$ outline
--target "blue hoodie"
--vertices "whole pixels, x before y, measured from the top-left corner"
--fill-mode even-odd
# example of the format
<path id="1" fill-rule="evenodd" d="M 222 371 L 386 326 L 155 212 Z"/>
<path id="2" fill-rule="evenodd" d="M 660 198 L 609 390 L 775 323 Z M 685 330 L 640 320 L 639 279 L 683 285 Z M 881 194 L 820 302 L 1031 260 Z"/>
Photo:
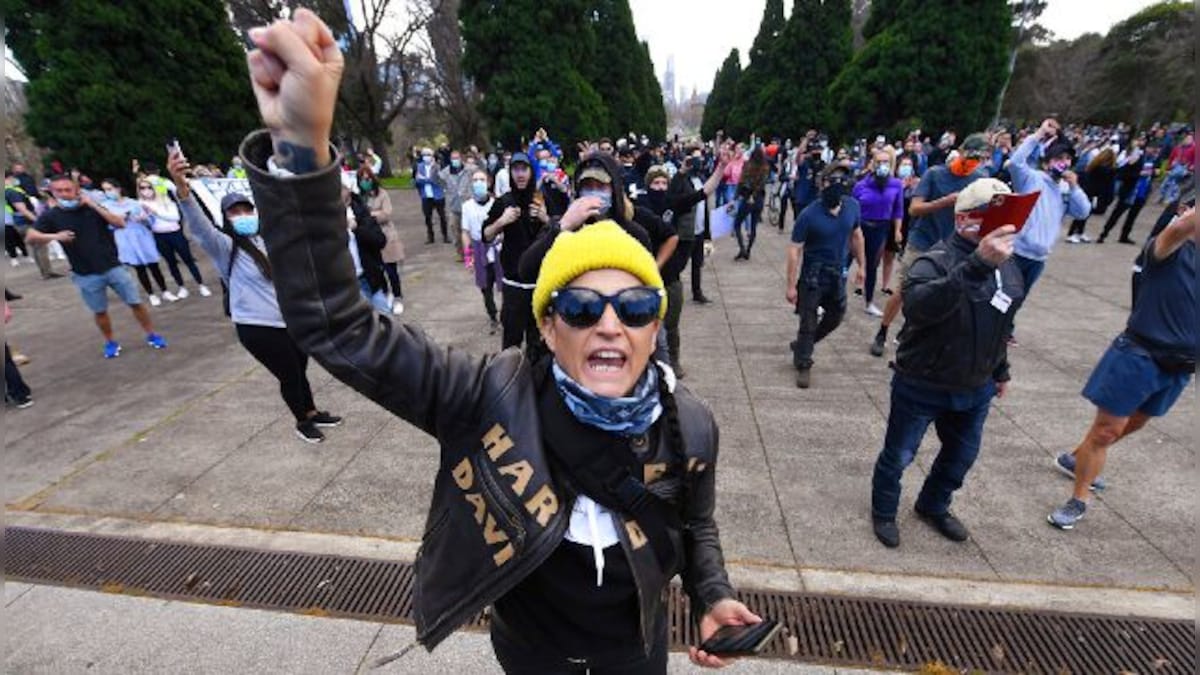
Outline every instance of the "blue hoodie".
<path id="1" fill-rule="evenodd" d="M 1014 242 L 1014 252 L 1022 257 L 1043 262 L 1049 255 L 1058 237 L 1064 217 L 1068 215 L 1076 219 L 1086 219 L 1091 213 L 1090 199 L 1078 185 L 1074 186 L 1066 194 L 1061 191 L 1059 182 L 1044 171 L 1034 168 L 1029 162 L 1039 156 L 1042 150 L 1037 136 L 1032 134 L 1011 154 L 1009 168 L 1015 193 L 1024 194 L 1040 190 L 1041 194 L 1026 223 Z"/>

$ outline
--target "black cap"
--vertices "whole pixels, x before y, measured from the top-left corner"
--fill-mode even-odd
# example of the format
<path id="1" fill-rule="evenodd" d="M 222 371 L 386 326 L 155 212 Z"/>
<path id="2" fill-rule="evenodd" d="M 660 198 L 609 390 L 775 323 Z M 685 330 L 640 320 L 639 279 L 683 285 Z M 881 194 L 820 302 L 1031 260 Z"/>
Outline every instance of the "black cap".
<path id="1" fill-rule="evenodd" d="M 244 203 L 253 207 L 254 203 L 250 197 L 241 193 L 229 193 L 224 196 L 221 201 L 220 206 L 222 213 L 226 212 L 235 205 Z"/>

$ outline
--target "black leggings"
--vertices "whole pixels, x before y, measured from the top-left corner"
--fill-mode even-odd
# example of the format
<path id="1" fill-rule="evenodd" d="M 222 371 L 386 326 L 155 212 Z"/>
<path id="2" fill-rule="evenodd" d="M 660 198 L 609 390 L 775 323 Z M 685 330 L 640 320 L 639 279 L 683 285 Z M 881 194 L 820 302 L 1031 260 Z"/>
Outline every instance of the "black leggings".
<path id="1" fill-rule="evenodd" d="M 28 252 L 24 241 L 16 227 L 9 225 L 5 225 L 5 247 L 8 257 L 15 259 L 18 257 L 18 250 L 21 257 L 28 257 Z"/>
<path id="2" fill-rule="evenodd" d="M 140 283 L 147 294 L 154 294 L 150 281 L 151 275 L 163 293 L 167 290 L 166 283 L 158 263 L 151 263 L 144 265 L 133 265 L 135 272 Z"/>
<path id="3" fill-rule="evenodd" d="M 485 308 L 490 320 L 497 321 L 497 309 L 494 296 L 497 284 L 496 265 L 488 264 L 485 259 L 484 263 L 486 266 L 486 287 L 480 290 L 482 295 Z"/>
<path id="4" fill-rule="evenodd" d="M 391 288 L 392 295 L 396 298 L 402 298 L 403 296 L 400 276 L 398 269 L 398 263 L 394 262 L 389 263 L 385 262 L 383 266 L 385 275 Z"/>
<path id="5" fill-rule="evenodd" d="M 284 328 L 244 324 L 235 324 L 237 336 L 243 347 L 279 380 L 281 396 L 296 420 L 300 422 L 308 418 L 310 413 L 316 410 L 311 387 L 306 375 L 307 355 L 301 351 Z"/>
<path id="6" fill-rule="evenodd" d="M 1132 205 L 1127 203 L 1123 200 L 1119 201 L 1107 221 L 1101 233 L 1100 240 L 1106 239 L 1110 232 L 1115 226 L 1120 217 L 1128 211 L 1120 236 L 1120 240 L 1124 241 L 1129 240 L 1136 220 L 1147 200 L 1144 199 L 1140 200 L 1135 200 Z"/>
<path id="7" fill-rule="evenodd" d="M 183 232 L 178 230 L 170 233 L 154 233 L 156 243 L 161 256 L 166 262 L 170 273 L 178 286 L 182 287 L 184 283 L 178 264 L 177 258 L 185 264 L 194 280 L 198 284 L 203 284 L 203 280 L 187 240 Z"/>

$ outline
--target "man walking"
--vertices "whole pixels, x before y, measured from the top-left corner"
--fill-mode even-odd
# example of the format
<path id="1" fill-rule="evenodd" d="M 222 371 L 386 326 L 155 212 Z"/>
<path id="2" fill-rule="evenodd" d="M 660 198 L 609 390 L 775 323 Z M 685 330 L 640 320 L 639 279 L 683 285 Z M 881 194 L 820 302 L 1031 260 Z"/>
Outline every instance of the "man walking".
<path id="1" fill-rule="evenodd" d="M 31 199 L 31 193 L 24 187 L 20 178 L 15 172 L 5 172 L 5 210 L 12 219 L 12 226 L 17 237 L 24 241 L 30 227 L 37 219 Z M 32 255 L 43 279 L 60 278 L 62 275 L 53 271 L 47 246 L 29 242 Z"/>
<path id="2" fill-rule="evenodd" d="M 440 173 L 440 177 L 443 184 L 446 204 L 449 208 L 450 220 L 449 230 L 457 244 L 457 261 L 462 262 L 464 258 L 464 250 L 470 244 L 464 241 L 462 233 L 462 207 L 464 200 L 471 200 L 471 177 L 474 167 L 473 163 L 470 167 L 465 167 L 460 152 L 456 150 L 451 153 L 449 166 L 442 169 Z"/>
<path id="3" fill-rule="evenodd" d="M 426 245 L 435 243 L 432 216 L 435 209 L 439 217 L 443 243 L 450 243 L 447 230 L 444 187 L 440 173 L 431 148 L 423 148 L 421 155 L 421 159 L 414 168 L 414 184 L 421 196 L 422 210 L 427 231 Z"/>
<path id="4" fill-rule="evenodd" d="M 814 345 L 837 328 L 845 314 L 847 301 L 845 287 L 846 261 L 851 250 L 857 263 L 857 283 L 861 283 L 864 267 L 864 243 L 860 223 L 860 206 L 857 200 L 847 195 L 850 185 L 850 167 L 846 164 L 834 164 L 827 168 L 822 177 L 823 186 L 820 199 L 804 209 L 796 220 L 788 253 L 786 298 L 800 316 L 797 338 L 792 344 L 794 366 L 797 371 L 797 386 L 804 389 L 810 387 Z M 818 319 L 818 309 L 824 312 Z"/>
<path id="5" fill-rule="evenodd" d="M 1051 525 L 1069 531 L 1087 513 L 1089 493 L 1103 469 L 1109 447 L 1140 429 L 1153 417 L 1165 415 L 1187 387 L 1194 372 L 1200 337 L 1197 328 L 1195 213 L 1194 206 L 1146 243 L 1135 303 L 1124 330 L 1109 347 L 1093 371 L 1081 394 L 1097 407 L 1096 417 L 1074 454 L 1058 456 L 1055 467 L 1074 478 L 1073 497 L 1047 517 Z"/>
<path id="6" fill-rule="evenodd" d="M 955 234 L 915 258 L 904 285 L 903 303 L 906 322 L 899 339 L 885 442 L 874 468 L 872 488 L 872 516 L 875 535 L 889 549 L 899 546 L 899 532 L 896 522 L 903 472 L 910 465 L 931 422 L 943 444 L 915 504 L 915 513 L 948 539 L 961 542 L 970 538 L 966 527 L 949 511 L 954 492 L 960 488 L 979 451 L 984 426 L 993 396 L 1003 396 L 1010 378 L 1005 337 L 1011 324 L 1012 306 L 1024 293 L 1019 267 L 1011 260 L 1015 228 L 1007 225 L 980 239 L 979 231 L 984 211 L 996 194 L 1010 193 L 1007 185 L 989 177 L 972 183 L 955 199 Z"/>
<path id="7" fill-rule="evenodd" d="M 69 176 L 59 175 L 51 179 L 51 191 L 59 205 L 42 214 L 27 235 L 31 243 L 44 244 L 59 240 L 65 250 L 72 269 L 72 278 L 85 304 L 94 315 L 96 324 L 105 339 L 104 357 L 111 360 L 120 354 L 121 346 L 114 338 L 108 310 L 107 290 L 111 288 L 129 307 L 145 333 L 147 344 L 156 350 L 167 347 L 166 339 L 155 332 L 148 311 L 142 301 L 136 284 L 118 260 L 116 245 L 111 228 L 125 227 L 125 217 L 109 212 L 86 195 L 79 195 L 79 187 Z"/>

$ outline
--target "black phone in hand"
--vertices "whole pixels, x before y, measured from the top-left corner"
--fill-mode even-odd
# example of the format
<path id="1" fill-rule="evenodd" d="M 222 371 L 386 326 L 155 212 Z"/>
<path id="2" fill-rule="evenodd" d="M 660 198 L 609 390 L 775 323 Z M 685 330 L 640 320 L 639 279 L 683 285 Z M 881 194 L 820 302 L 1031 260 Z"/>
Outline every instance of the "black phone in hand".
<path id="1" fill-rule="evenodd" d="M 731 625 L 723 626 L 707 640 L 700 645 L 700 649 L 709 654 L 720 657 L 731 656 L 748 656 L 760 653 L 776 635 L 782 627 L 777 620 L 766 619 L 759 623 L 747 625 Z"/>

